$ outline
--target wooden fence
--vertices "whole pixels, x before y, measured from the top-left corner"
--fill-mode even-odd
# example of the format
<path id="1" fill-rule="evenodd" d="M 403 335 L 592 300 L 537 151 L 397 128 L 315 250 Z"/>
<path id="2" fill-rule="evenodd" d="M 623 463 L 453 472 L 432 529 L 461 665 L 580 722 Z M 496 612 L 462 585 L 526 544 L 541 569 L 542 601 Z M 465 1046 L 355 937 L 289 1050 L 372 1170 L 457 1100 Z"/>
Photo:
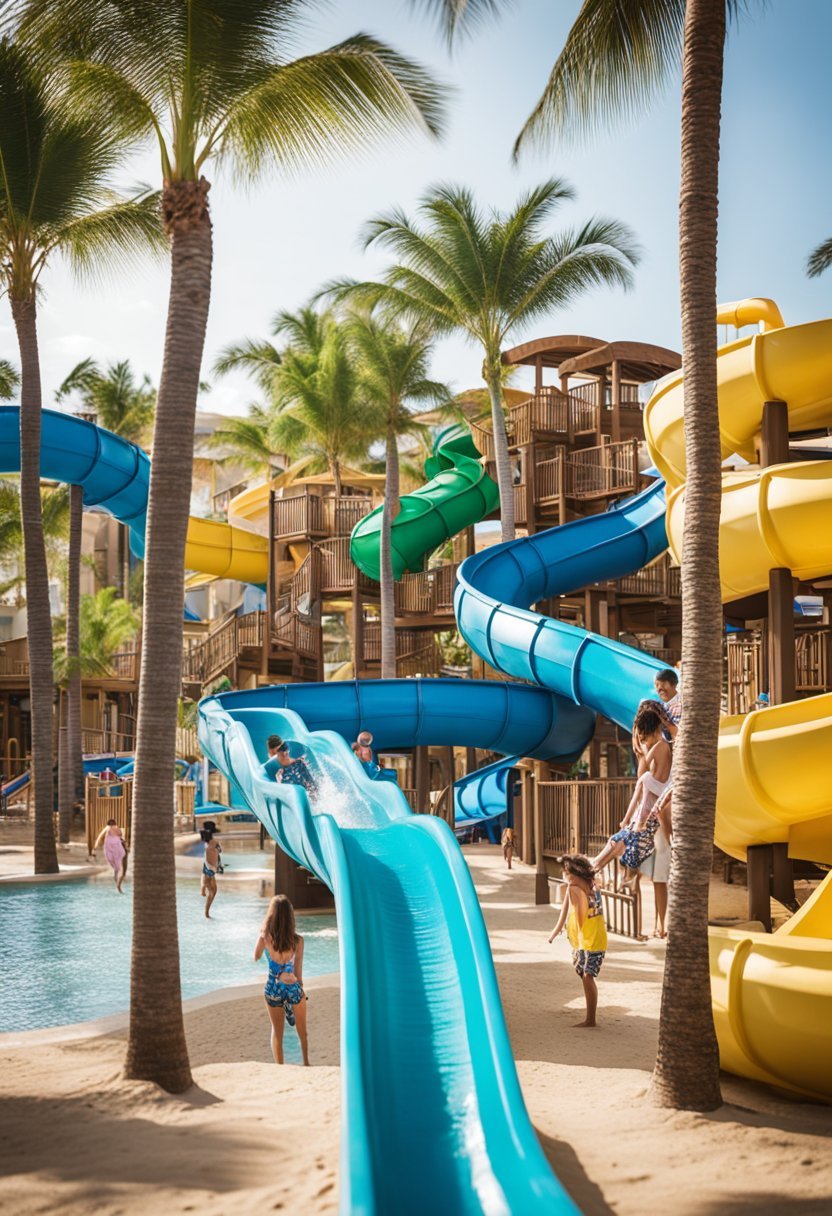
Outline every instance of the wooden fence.
<path id="1" fill-rule="evenodd" d="M 87 848 L 91 851 L 100 832 L 106 825 L 109 819 L 114 819 L 123 832 L 128 845 L 131 837 L 132 815 L 132 798 L 133 784 L 132 780 L 107 781 L 89 774 L 86 779 L 86 797 L 85 801 L 86 837 Z"/>

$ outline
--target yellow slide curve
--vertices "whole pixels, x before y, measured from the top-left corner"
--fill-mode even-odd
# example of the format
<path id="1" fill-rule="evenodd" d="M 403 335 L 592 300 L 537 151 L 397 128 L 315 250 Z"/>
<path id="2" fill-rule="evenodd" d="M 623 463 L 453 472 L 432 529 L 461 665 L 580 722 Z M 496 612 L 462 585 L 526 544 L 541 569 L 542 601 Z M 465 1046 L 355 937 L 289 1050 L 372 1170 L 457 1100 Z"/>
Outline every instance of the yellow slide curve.
<path id="1" fill-rule="evenodd" d="M 712 993 L 722 1064 L 729 1071 L 784 1087 L 809 1097 L 832 1102 L 832 872 L 801 910 L 773 935 L 712 927 L 710 933 Z M 826 694 L 722 720 L 719 749 L 716 845 L 740 858 L 749 845 L 783 842 L 794 857 L 832 865 L 832 694 Z M 720 532 L 720 572 L 724 602 L 767 590 L 770 568 L 786 567 L 804 581 L 832 573 L 832 462 L 815 461 L 724 473 Z M 791 432 L 832 425 L 832 319 L 787 328 L 773 300 L 757 299 L 721 306 L 716 322 L 741 326 L 760 322 L 761 332 L 719 348 L 717 365 L 722 458 L 736 454 L 755 461 L 765 401 L 786 401 Z M 644 423 L 650 455 L 668 485 L 667 528 L 671 552 L 681 560 L 685 491 L 683 372 L 663 379 L 645 409 Z"/>

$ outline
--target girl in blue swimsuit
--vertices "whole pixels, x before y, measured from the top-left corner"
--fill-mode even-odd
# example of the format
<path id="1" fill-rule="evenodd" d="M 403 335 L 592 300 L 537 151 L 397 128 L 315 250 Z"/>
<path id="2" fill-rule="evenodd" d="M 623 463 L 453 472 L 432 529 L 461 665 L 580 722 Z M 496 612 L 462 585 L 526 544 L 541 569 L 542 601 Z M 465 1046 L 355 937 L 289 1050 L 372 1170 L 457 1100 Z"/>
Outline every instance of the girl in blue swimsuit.
<path id="1" fill-rule="evenodd" d="M 304 1065 L 309 1065 L 307 1026 L 307 999 L 302 986 L 303 938 L 296 933 L 294 908 L 286 895 L 277 895 L 271 901 L 258 938 L 254 954 L 256 962 L 266 953 L 269 969 L 264 995 L 271 1023 L 271 1046 L 276 1065 L 284 1064 L 283 1049 L 284 1021 L 296 1027 L 301 1047 Z"/>

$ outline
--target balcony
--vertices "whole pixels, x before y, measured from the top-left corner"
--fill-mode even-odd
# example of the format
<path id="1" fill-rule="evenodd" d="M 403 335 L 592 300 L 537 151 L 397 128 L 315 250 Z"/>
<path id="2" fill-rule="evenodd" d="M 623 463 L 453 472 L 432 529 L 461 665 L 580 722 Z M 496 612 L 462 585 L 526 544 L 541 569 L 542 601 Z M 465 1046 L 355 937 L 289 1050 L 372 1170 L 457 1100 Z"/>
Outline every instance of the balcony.
<path id="1" fill-rule="evenodd" d="M 221 674 L 241 659 L 257 660 L 265 638 L 265 612 L 256 612 L 239 616 L 235 616 L 221 624 L 184 652 L 182 676 L 184 682 L 204 684 Z"/>
<path id="2" fill-rule="evenodd" d="M 215 493 L 212 497 L 212 512 L 216 515 L 223 515 L 227 514 L 229 505 L 232 499 L 249 487 L 249 483 L 246 479 Z"/>
<path id="3" fill-rule="evenodd" d="M 769 687 L 767 634 L 759 631 L 728 635 L 726 642 L 727 674 L 727 706 L 729 714 L 744 714 L 753 709 L 761 692 L 767 692 Z M 795 687 L 798 694 L 813 695 L 832 691 L 832 631 L 829 627 L 797 629 L 795 641 Z"/>
<path id="4" fill-rule="evenodd" d="M 567 496 L 575 500 L 588 501 L 634 493 L 638 487 L 639 479 L 638 440 L 632 439 L 616 443 L 608 443 L 571 452 L 565 457 L 565 491 Z"/>
<path id="5" fill-rule="evenodd" d="M 569 406 L 567 398 L 558 388 L 546 387 L 517 405 L 510 407 L 506 414 L 506 426 L 510 448 L 527 446 L 535 437 L 565 436 L 569 430 Z M 473 420 L 470 424 L 476 446 L 489 461 L 494 459 L 493 435 L 490 416 Z"/>
<path id="6" fill-rule="evenodd" d="M 298 494 L 273 500 L 272 515 L 272 535 L 274 539 L 285 541 L 296 539 L 320 539 L 340 537 L 349 537 L 357 522 L 373 509 L 373 502 L 370 496 L 325 495 L 317 490 L 305 489 Z"/>
<path id="7" fill-rule="evenodd" d="M 411 676 L 437 676 L 441 675 L 442 659 L 435 636 L 432 632 L 409 629 L 396 629 L 396 660 L 397 676 L 401 678 Z M 374 619 L 365 621 L 363 632 L 363 662 L 365 666 L 379 664 L 381 660 L 381 629 L 380 622 Z"/>
<path id="8" fill-rule="evenodd" d="M 681 597 L 681 572 L 679 567 L 671 565 L 669 557 L 666 552 L 643 569 L 616 581 L 614 585 L 617 591 L 621 594 L 647 599 L 657 599 L 662 600 L 677 599 Z"/>
<path id="9" fill-rule="evenodd" d="M 395 608 L 397 616 L 429 616 L 446 615 L 450 618 L 453 614 L 453 600 L 459 563 L 450 563 L 419 573 L 405 575 L 395 586 Z"/>

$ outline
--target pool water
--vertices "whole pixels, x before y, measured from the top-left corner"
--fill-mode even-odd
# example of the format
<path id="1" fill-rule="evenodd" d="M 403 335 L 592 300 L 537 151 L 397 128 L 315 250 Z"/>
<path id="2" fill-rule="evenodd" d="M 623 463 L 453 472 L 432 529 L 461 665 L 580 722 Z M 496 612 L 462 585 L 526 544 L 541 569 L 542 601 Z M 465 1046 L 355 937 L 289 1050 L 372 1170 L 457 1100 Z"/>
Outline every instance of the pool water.
<path id="1" fill-rule="evenodd" d="M 0 895 L 0 1032 L 29 1030 L 78 1022 L 122 1012 L 128 1009 L 132 904 L 129 873 L 124 895 L 118 895 L 111 880 L 2 886 Z M 253 962 L 253 951 L 268 901 L 258 895 L 223 887 L 222 883 L 209 920 L 204 917 L 198 878 L 176 880 L 183 999 L 225 987 L 266 980 L 267 961 Z M 338 970 L 338 942 L 334 915 L 299 916 L 297 929 L 304 937 L 304 977 Z"/>

